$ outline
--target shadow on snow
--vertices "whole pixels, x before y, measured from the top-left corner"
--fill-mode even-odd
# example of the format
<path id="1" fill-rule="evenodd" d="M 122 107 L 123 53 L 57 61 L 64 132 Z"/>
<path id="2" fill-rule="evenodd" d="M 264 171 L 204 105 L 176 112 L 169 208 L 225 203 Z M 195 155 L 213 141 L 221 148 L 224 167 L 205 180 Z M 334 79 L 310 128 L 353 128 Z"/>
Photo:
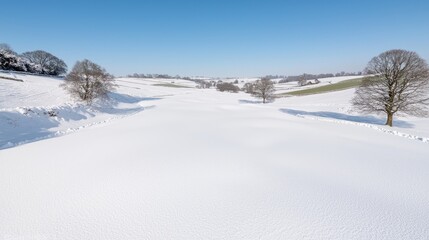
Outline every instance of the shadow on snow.
<path id="1" fill-rule="evenodd" d="M 291 115 L 298 116 L 307 116 L 320 117 L 330 119 L 346 121 L 360 123 L 372 124 L 377 125 L 385 125 L 386 120 L 383 118 L 379 118 L 372 116 L 359 116 L 351 115 L 340 113 L 325 111 L 312 112 L 299 110 L 289 109 L 280 109 L 280 111 Z M 408 122 L 400 120 L 394 120 L 394 127 L 407 128 L 412 128 L 415 126 Z"/>
<path id="2" fill-rule="evenodd" d="M 8 110 L 0 111 L 0 149 L 3 149 L 26 143 L 57 136 L 56 130 L 62 123 L 74 121 L 74 122 L 88 120 L 94 117 L 99 113 L 103 113 L 115 116 L 124 116 L 136 113 L 152 107 L 142 107 L 139 103 L 146 101 L 155 101 L 162 98 L 151 98 L 137 97 L 124 94 L 114 93 L 109 93 L 109 98 L 104 99 L 96 102 L 91 106 L 81 104 L 75 105 L 67 105 L 50 108 L 18 108 L 12 111 Z M 70 125 L 72 127 L 95 124 L 89 121 Z"/>

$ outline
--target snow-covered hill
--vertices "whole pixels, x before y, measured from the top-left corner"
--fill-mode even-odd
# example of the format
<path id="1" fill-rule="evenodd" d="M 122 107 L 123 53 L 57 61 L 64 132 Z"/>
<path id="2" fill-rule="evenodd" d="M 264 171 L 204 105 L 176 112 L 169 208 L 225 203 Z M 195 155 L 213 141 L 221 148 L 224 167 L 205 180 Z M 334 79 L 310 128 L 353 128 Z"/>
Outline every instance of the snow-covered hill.
<path id="1" fill-rule="evenodd" d="M 8 148 L 34 141 L 60 136 L 88 127 L 105 123 L 128 116 L 152 107 L 155 100 L 159 100 L 159 96 L 170 95 L 172 91 L 176 93 L 186 92 L 186 88 L 179 88 L 172 90 L 163 86 L 167 84 L 189 88 L 194 87 L 194 82 L 183 80 L 159 79 L 116 79 L 117 91 L 109 95 L 110 99 L 97 102 L 91 107 L 73 101 L 60 85 L 64 80 L 60 78 L 14 73 L 0 72 L 0 149 Z"/>
<path id="2" fill-rule="evenodd" d="M 315 88 L 319 87 L 333 84 L 348 80 L 359 79 L 365 76 L 341 76 L 339 77 L 321 78 L 317 80 L 320 81 L 318 84 L 311 84 L 304 86 L 299 86 L 297 81 L 282 83 L 278 83 L 282 78 L 276 79 L 272 79 L 275 83 L 276 94 L 283 94 L 289 92 L 308 89 Z M 210 79 L 214 81 L 219 81 L 232 83 L 237 82 L 236 85 L 242 88 L 244 84 L 249 82 L 251 83 L 256 81 L 261 78 L 220 78 L 218 79 Z M 316 79 L 308 79 L 308 82 L 312 82 L 314 83 Z"/>
<path id="3" fill-rule="evenodd" d="M 337 83 L 342 81 L 356 79 L 362 78 L 364 76 L 342 76 L 340 77 L 323 78 L 317 79 L 321 82 L 317 84 L 312 84 L 304 86 L 299 86 L 297 82 L 291 82 L 276 84 L 276 93 L 279 94 L 300 90 L 309 89 L 318 87 Z M 307 81 L 313 82 L 316 80 L 315 79 L 311 79 Z"/>
<path id="4" fill-rule="evenodd" d="M 353 90 L 299 97 L 282 98 L 265 106 L 245 93 L 223 93 L 210 89 L 183 88 L 168 86 L 174 84 L 192 87 L 192 82 L 164 80 L 160 82 L 138 79 L 117 79 L 118 91 L 111 95 L 111 100 L 91 108 L 73 103 L 55 86 L 62 80 L 30 77 L 23 82 L 0 81 L 1 107 L 0 114 L 1 138 L 15 139 L 35 129 L 24 129 L 28 123 L 44 116 L 43 125 L 38 131 L 50 133 L 72 129 L 74 134 L 68 134 L 7 149 L 0 150 L 0 239 L 270 239 L 427 239 L 429 235 L 429 120 L 421 118 L 399 118 L 394 128 L 385 127 L 383 117 L 359 115 L 352 111 L 349 101 L 353 95 Z M 41 112 L 55 108 L 59 114 L 55 117 L 45 116 Z M 28 118 L 24 123 L 10 121 L 11 117 Z M 24 108 L 30 108 L 33 112 L 22 113 Z M 17 100 L 6 101 L 15 95 Z M 37 84 L 46 85 L 38 90 Z"/>

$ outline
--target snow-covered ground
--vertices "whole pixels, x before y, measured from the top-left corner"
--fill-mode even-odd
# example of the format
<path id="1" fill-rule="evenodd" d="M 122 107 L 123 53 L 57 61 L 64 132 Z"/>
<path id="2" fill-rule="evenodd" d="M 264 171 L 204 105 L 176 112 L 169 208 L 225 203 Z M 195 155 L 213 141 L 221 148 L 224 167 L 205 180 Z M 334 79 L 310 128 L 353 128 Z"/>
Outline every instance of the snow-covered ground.
<path id="1" fill-rule="evenodd" d="M 0 109 L 8 108 L 8 109 L 20 107 L 26 107 L 55 106 L 63 104 L 71 100 L 68 95 L 66 95 L 63 89 L 58 86 L 63 82 L 60 78 L 53 78 L 24 74 L 0 72 Z M 23 82 L 1 79 L 3 77 L 20 80 L 23 80 Z"/>
<path id="2" fill-rule="evenodd" d="M 117 92 L 110 94 L 110 99 L 98 102 L 91 107 L 73 101 L 60 85 L 63 79 L 14 73 L 9 74 L 0 72 L 0 149 L 9 148 L 18 145 L 39 140 L 63 135 L 83 128 L 108 122 L 128 116 L 152 107 L 154 101 L 159 100 L 159 96 L 170 95 L 169 89 L 155 84 L 173 84 L 179 86 L 194 87 L 196 83 L 184 80 L 158 79 L 116 79 Z M 1 76 L 23 80 L 23 82 L 2 79 Z M 186 92 L 186 89 L 176 89 L 177 93 Z"/>
<path id="3" fill-rule="evenodd" d="M 181 79 L 167 79 L 139 78 L 118 78 L 117 80 L 116 78 L 118 86 L 127 87 L 134 87 L 137 89 L 142 89 L 142 86 L 154 86 L 162 84 L 172 84 L 177 86 L 190 87 L 196 87 L 197 85 L 195 82 Z"/>
<path id="4" fill-rule="evenodd" d="M 90 108 L 70 102 L 61 90 L 39 89 L 50 94 L 38 94 L 30 81 L 11 83 L 0 80 L 1 108 L 0 113 L 1 139 L 12 139 L 16 136 L 3 136 L 22 132 L 31 133 L 33 128 L 22 130 L 28 122 L 38 118 L 31 112 L 24 115 L 23 108 L 39 110 L 60 109 L 56 117 L 38 115 L 56 123 L 38 129 L 54 134 L 61 129 L 63 136 L 0 150 L 0 239 L 297 239 L 429 239 L 429 120 L 421 118 L 399 118 L 394 128 L 385 127 L 383 117 L 358 115 L 351 110 L 349 101 L 353 95 L 353 90 L 308 96 L 283 98 L 264 106 L 246 94 L 221 93 L 211 89 L 179 88 L 156 86 L 148 80 L 134 79 L 117 79 L 118 89 L 109 102 Z M 28 118 L 23 125 L 4 121 L 11 112 L 18 118 Z M 22 89 L 36 95 L 28 102 Z M 6 96 L 23 96 L 7 103 Z M 71 134 L 64 134 L 71 125 L 75 126 Z M 46 79 L 46 86 L 55 83 L 53 79 Z M 76 118 L 65 118 L 70 114 L 78 114 Z M 63 115 L 60 110 L 71 106 Z M 13 91 L 4 90 L 9 85 Z"/>
<path id="5" fill-rule="evenodd" d="M 318 87 L 337 83 L 342 81 L 356 79 L 364 77 L 362 76 L 343 76 L 339 77 L 323 78 L 317 79 L 321 82 L 317 84 L 312 84 L 304 86 L 299 86 L 297 82 L 291 82 L 276 84 L 276 92 L 279 94 L 285 93 L 293 91 L 302 90 Z M 315 82 L 315 79 L 311 79 L 307 81 Z"/>
<path id="6" fill-rule="evenodd" d="M 311 84 L 304 86 L 299 86 L 297 81 L 282 83 L 278 83 L 282 78 L 276 79 L 271 80 L 275 82 L 276 94 L 281 94 L 293 91 L 304 90 L 337 83 L 343 81 L 348 80 L 359 79 L 365 76 L 339 76 L 341 77 L 319 78 L 320 83 L 316 84 Z M 251 83 L 256 81 L 261 78 L 221 78 L 219 79 L 211 79 L 214 81 L 219 81 L 232 83 L 238 81 L 236 85 L 242 88 L 244 84 L 249 82 Z M 308 82 L 315 82 L 315 79 L 309 79 Z"/>

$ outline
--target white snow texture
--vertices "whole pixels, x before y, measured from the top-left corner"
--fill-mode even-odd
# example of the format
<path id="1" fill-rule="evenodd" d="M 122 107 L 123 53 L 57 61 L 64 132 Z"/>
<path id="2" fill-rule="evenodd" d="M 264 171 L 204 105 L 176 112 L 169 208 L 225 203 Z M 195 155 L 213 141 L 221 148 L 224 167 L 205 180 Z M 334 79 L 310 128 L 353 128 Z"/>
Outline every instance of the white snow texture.
<path id="1" fill-rule="evenodd" d="M 263 104 L 246 94 L 221 93 L 213 89 L 175 88 L 153 85 L 172 81 L 165 80 L 121 78 L 115 82 L 120 86 L 107 102 L 98 102 L 94 107 L 73 103 L 59 86 L 62 80 L 28 75 L 17 75 L 21 82 L 0 79 L 0 225 L 0 240 L 31 239 L 91 240 L 98 239 L 125 240 L 160 239 L 303 239 L 307 240 L 332 239 L 399 239 L 424 240 L 429 238 L 429 119 L 405 117 L 396 120 L 393 128 L 385 127 L 383 116 L 363 116 L 353 112 L 349 102 L 354 93 L 354 89 L 310 96 L 282 98 L 273 103 Z M 176 79 L 174 84 L 191 87 L 196 85 L 192 82 Z"/>

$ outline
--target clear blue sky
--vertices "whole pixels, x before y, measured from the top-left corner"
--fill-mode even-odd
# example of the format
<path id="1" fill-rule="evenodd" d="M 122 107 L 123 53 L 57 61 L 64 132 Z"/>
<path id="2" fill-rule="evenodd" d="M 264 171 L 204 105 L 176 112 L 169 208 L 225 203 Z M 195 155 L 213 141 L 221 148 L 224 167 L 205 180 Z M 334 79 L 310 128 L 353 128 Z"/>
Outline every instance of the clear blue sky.
<path id="1" fill-rule="evenodd" d="M 399 48 L 416 51 L 425 59 L 429 60 L 429 0 L 300 0 L 235 0 L 142 0 L 100 1 L 80 0 L 58 1 L 20 1 L 0 0 L 0 42 L 8 43 L 18 52 L 40 49 L 50 52 L 65 60 L 70 69 L 77 60 L 86 58 L 98 63 L 115 75 L 124 75 L 134 73 L 161 73 L 187 75 L 222 76 L 259 76 L 269 74 L 333 73 L 341 71 L 361 71 L 372 57 L 392 48 Z"/>

